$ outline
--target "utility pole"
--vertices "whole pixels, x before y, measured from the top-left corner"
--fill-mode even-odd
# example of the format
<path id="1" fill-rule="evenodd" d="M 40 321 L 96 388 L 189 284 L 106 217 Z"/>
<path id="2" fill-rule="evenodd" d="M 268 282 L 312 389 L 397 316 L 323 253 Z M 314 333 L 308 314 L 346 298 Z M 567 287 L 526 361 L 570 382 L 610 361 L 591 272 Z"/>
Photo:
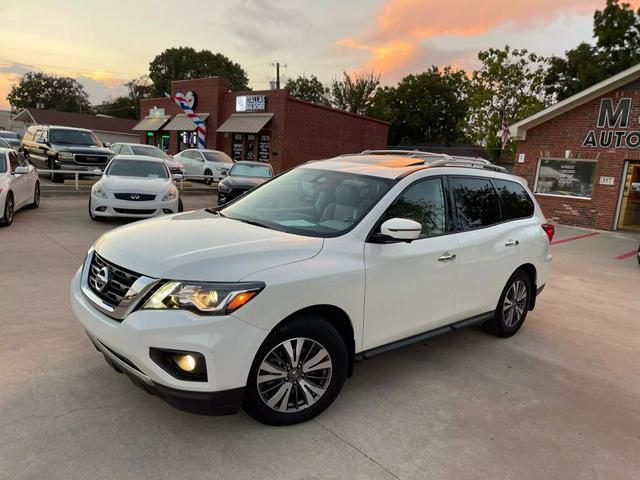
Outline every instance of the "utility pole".
<path id="1" fill-rule="evenodd" d="M 279 90 L 280 88 L 280 67 L 287 68 L 287 65 L 281 65 L 279 61 L 276 60 L 275 62 L 270 64 L 271 66 L 276 68 L 276 89 Z"/>

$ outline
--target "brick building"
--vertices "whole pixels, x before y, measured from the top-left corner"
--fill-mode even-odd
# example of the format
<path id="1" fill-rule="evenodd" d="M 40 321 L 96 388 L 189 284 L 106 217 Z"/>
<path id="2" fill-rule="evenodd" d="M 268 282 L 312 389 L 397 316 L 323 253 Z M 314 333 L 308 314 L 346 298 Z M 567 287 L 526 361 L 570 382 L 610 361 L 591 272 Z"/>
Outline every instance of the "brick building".
<path id="1" fill-rule="evenodd" d="M 290 96 L 288 91 L 282 90 L 231 92 L 227 79 L 219 77 L 173 81 L 170 89 L 172 95 L 179 91 L 194 104 L 192 110 L 204 120 L 206 127 L 206 148 L 224 151 L 236 160 L 257 160 L 271 163 L 275 171 L 279 172 L 304 162 L 369 149 L 385 148 L 387 138 L 388 124 L 378 120 L 345 112 L 303 101 Z M 196 126 L 170 98 L 152 98 L 141 100 L 141 114 L 146 116 L 133 128 L 140 133 L 140 142 L 154 144 L 172 154 L 188 148 L 195 148 L 197 144 Z"/>
<path id="2" fill-rule="evenodd" d="M 565 224 L 611 230 L 640 231 L 640 64 L 610 78 L 511 126 L 511 136 L 519 141 L 513 173 L 527 179 L 548 219 Z"/>

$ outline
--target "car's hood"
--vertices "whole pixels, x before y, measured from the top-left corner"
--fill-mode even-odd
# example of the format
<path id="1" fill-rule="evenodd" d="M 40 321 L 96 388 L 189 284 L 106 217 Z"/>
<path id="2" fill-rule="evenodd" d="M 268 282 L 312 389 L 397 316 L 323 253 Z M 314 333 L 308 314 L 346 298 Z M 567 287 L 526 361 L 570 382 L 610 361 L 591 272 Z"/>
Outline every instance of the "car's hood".
<path id="1" fill-rule="evenodd" d="M 54 144 L 52 145 L 56 150 L 61 151 L 70 152 L 76 154 L 103 155 L 113 156 L 114 154 L 110 149 L 96 146 L 91 146 L 87 145 L 81 146 L 76 146 L 64 144 Z"/>
<path id="2" fill-rule="evenodd" d="M 252 188 L 256 186 L 260 185 L 270 179 L 267 178 L 257 177 L 234 176 L 226 176 L 222 181 L 223 184 L 231 188 Z"/>
<path id="3" fill-rule="evenodd" d="M 170 179 L 160 178 L 147 178 L 135 177 L 113 176 L 105 175 L 100 179 L 100 183 L 107 192 L 132 193 L 161 193 L 169 189 Z"/>
<path id="4" fill-rule="evenodd" d="M 178 280 L 232 282 L 240 280 L 250 274 L 281 265 L 301 261 L 315 256 L 322 248 L 323 242 L 321 238 L 299 236 L 248 224 L 216 215 L 203 210 L 138 222 L 115 229 L 102 236 L 95 244 L 96 251 L 106 259 L 120 266 L 151 277 Z"/>

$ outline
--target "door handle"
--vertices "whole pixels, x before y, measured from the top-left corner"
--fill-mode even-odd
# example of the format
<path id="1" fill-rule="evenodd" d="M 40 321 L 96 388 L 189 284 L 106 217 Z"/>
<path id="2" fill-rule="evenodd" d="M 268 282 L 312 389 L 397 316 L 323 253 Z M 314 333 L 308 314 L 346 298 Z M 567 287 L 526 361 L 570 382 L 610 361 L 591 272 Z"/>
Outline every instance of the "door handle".
<path id="1" fill-rule="evenodd" d="M 509 240 L 505 242 L 505 246 L 515 246 L 519 245 L 519 241 L 518 240 L 514 240 L 510 239 Z"/>
<path id="2" fill-rule="evenodd" d="M 449 252 L 445 252 L 443 255 L 438 258 L 438 261 L 446 261 L 453 260 L 456 258 L 456 254 L 450 254 Z"/>

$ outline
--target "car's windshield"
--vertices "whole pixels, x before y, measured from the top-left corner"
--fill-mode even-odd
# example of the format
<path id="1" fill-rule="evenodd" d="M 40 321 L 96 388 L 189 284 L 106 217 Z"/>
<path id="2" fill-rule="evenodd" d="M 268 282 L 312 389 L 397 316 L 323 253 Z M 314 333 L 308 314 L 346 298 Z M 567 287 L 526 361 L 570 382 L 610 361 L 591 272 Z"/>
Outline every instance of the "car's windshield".
<path id="1" fill-rule="evenodd" d="M 51 129 L 49 132 L 49 142 L 53 144 L 67 144 L 76 145 L 99 146 L 99 142 L 93 133 L 89 131 L 79 130 L 55 129 Z"/>
<path id="2" fill-rule="evenodd" d="M 278 177 L 220 210 L 227 217 L 297 234 L 324 237 L 338 236 L 355 226 L 382 197 L 390 189 L 391 180 L 362 175 L 309 168 L 297 168 Z"/>
<path id="3" fill-rule="evenodd" d="M 149 147 L 131 146 L 132 150 L 135 155 L 140 155 L 149 156 L 154 158 L 158 158 L 165 159 L 170 158 L 166 154 L 159 149 L 154 147 Z"/>
<path id="4" fill-rule="evenodd" d="M 215 162 L 228 163 L 233 163 L 233 160 L 223 152 L 203 152 L 204 156 L 207 161 Z"/>
<path id="5" fill-rule="evenodd" d="M 272 175 L 272 171 L 268 165 L 258 165 L 242 163 L 236 163 L 231 169 L 229 173 L 230 176 L 242 176 L 251 177 L 270 178 Z"/>
<path id="6" fill-rule="evenodd" d="M 105 172 L 106 175 L 151 178 L 168 178 L 168 174 L 164 165 L 165 164 L 155 161 L 150 161 L 127 159 L 120 159 L 116 160 L 113 160 Z"/>

